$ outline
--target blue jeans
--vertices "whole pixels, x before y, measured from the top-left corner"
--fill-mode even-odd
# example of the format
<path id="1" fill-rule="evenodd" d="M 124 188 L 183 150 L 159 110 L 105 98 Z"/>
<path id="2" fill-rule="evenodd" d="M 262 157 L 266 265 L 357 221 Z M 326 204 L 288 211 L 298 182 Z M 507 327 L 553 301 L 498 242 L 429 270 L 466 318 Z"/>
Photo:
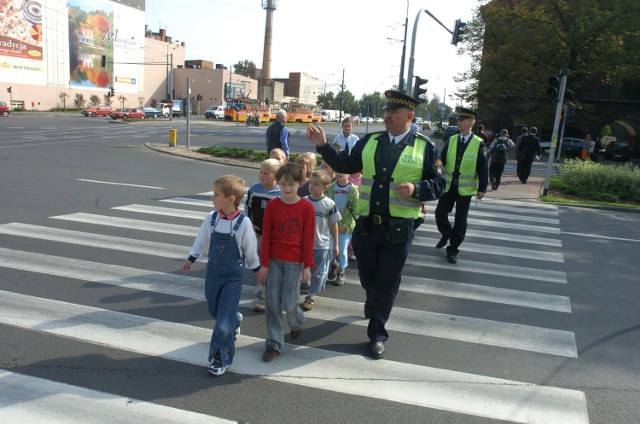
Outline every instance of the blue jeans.
<path id="1" fill-rule="evenodd" d="M 323 291 L 326 283 L 329 265 L 329 249 L 314 249 L 313 256 L 315 265 L 310 269 L 312 270 L 308 297 L 312 298 L 317 294 Z"/>
<path id="2" fill-rule="evenodd" d="M 272 348 L 281 352 L 284 350 L 284 339 L 283 330 L 282 311 L 286 312 L 288 324 L 291 330 L 300 330 L 304 324 L 304 314 L 299 305 L 300 279 L 303 268 L 303 263 L 294 263 L 270 258 L 267 288 L 266 316 L 267 322 L 267 337 L 265 343 L 266 348 Z"/>
<path id="3" fill-rule="evenodd" d="M 351 241 L 352 237 L 352 233 L 342 233 L 340 232 L 338 237 L 339 253 L 337 257 L 341 268 L 344 270 L 348 267 L 348 247 Z"/>

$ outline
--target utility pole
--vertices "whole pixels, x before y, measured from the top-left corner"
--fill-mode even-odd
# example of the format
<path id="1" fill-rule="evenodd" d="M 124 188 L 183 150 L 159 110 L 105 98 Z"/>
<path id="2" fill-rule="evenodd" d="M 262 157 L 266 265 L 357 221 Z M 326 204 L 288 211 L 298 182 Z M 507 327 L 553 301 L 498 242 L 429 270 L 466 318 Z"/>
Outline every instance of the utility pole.
<path id="1" fill-rule="evenodd" d="M 170 112 L 170 121 L 172 121 L 173 115 L 173 53 L 171 53 L 170 56 L 170 61 L 169 88 L 169 92 L 168 99 L 171 100 L 171 104 L 172 104 Z"/>
<path id="2" fill-rule="evenodd" d="M 187 112 L 186 120 L 187 118 L 186 127 L 186 143 L 187 149 L 190 149 L 190 126 L 191 104 L 191 93 L 190 82 L 191 78 L 187 76 L 187 96 L 186 100 L 182 106 Z M 186 106 L 188 101 L 188 107 Z"/>
<path id="3" fill-rule="evenodd" d="M 560 117 L 561 116 L 567 79 L 570 73 L 569 69 L 564 68 L 560 70 L 559 79 L 559 88 L 557 91 L 557 96 L 556 111 L 551 141 L 551 148 L 549 156 L 547 171 L 543 188 L 543 195 L 547 196 L 550 184 L 550 176 L 556 148 Z M 551 79 L 559 77 L 554 75 Z"/>
<path id="4" fill-rule="evenodd" d="M 343 68 L 342 78 L 341 87 L 341 98 L 340 107 L 339 118 L 339 122 L 342 122 L 343 111 L 344 103 L 344 77 L 345 69 Z"/>

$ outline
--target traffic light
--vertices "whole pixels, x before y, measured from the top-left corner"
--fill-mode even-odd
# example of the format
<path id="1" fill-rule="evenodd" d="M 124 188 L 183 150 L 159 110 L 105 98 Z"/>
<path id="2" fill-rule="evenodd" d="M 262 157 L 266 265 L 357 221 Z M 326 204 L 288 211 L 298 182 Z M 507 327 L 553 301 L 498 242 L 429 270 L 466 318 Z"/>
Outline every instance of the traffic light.
<path id="1" fill-rule="evenodd" d="M 459 19 L 455 21 L 454 31 L 453 31 L 451 44 L 457 46 L 458 43 L 462 41 L 463 37 L 462 37 L 465 33 L 465 28 L 467 24 Z"/>
<path id="2" fill-rule="evenodd" d="M 548 99 L 553 101 L 557 101 L 558 99 L 560 84 L 560 79 L 559 75 L 555 74 L 553 74 L 550 78 L 548 82 L 548 87 L 546 93 Z"/>
<path id="3" fill-rule="evenodd" d="M 566 122 L 571 124 L 575 122 L 576 109 L 574 106 L 570 105 L 569 106 L 567 110 L 567 118 Z"/>
<path id="4" fill-rule="evenodd" d="M 197 101 L 201 101 L 203 100 L 203 96 L 201 94 L 197 94 L 197 98 L 196 96 Z"/>
<path id="5" fill-rule="evenodd" d="M 12 93 L 12 88 L 10 85 L 7 89 L 8 94 L 9 93 Z"/>
<path id="6" fill-rule="evenodd" d="M 114 87 L 109 87 L 109 95 L 110 97 L 114 97 L 115 95 L 115 91 Z"/>
<path id="7" fill-rule="evenodd" d="M 105 67 L 106 65 L 106 55 L 102 55 L 101 58 L 101 67 Z"/>
<path id="8" fill-rule="evenodd" d="M 428 83 L 428 79 L 423 79 L 418 76 L 415 76 L 415 84 L 413 88 L 414 92 L 413 93 L 413 97 L 421 102 L 425 102 L 425 99 L 421 97 L 422 95 L 427 93 L 427 91 L 426 87 L 421 89 L 421 85 L 424 85 Z"/>

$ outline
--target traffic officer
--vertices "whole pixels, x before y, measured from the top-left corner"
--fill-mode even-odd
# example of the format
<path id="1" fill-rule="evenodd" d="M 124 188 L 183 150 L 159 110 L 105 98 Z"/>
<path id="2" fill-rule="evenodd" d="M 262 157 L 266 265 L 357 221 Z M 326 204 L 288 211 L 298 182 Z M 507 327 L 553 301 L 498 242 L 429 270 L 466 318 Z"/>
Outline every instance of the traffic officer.
<path id="1" fill-rule="evenodd" d="M 445 192 L 439 200 L 435 213 L 436 224 L 442 236 L 435 247 L 439 249 L 449 244 L 446 249 L 448 261 L 454 265 L 457 261 L 458 249 L 465 237 L 467 225 L 467 218 L 472 196 L 476 195 L 477 199 L 482 199 L 486 191 L 488 183 L 488 176 L 486 147 L 482 139 L 471 132 L 477 115 L 472 109 L 457 107 L 457 126 L 461 133 L 451 136 L 444 146 L 441 155 L 444 171 L 447 181 Z M 452 228 L 448 215 L 456 205 L 455 220 Z"/>
<path id="2" fill-rule="evenodd" d="M 386 131 L 368 134 L 355 145 L 350 154 L 338 151 L 327 142 L 324 129 L 310 125 L 307 129 L 307 135 L 323 158 L 336 172 L 350 174 L 362 170 L 362 185 L 357 207 L 358 218 L 352 241 L 358 264 L 360 282 L 366 293 L 364 316 L 370 320 L 367 331 L 369 340 L 368 353 L 374 359 L 380 359 L 385 353 L 384 343 L 389 338 L 385 326 L 390 315 L 399 286 L 403 267 L 414 236 L 415 226 L 421 217 L 421 202 L 437 200 L 445 189 L 445 181 L 440 164 L 437 160 L 437 149 L 434 142 L 410 128 L 419 100 L 398 91 L 390 90 L 385 92 L 386 100 L 384 120 Z"/>

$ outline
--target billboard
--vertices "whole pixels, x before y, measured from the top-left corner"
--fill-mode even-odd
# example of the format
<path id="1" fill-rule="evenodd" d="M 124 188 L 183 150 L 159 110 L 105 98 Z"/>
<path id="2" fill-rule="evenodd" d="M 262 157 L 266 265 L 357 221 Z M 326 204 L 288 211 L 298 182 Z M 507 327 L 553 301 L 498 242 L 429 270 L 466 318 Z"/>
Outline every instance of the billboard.
<path id="1" fill-rule="evenodd" d="M 115 87 L 116 93 L 138 93 L 144 91 L 142 82 L 144 54 L 144 12 L 135 10 L 115 2 L 104 0 L 68 0 L 69 31 L 69 55 L 70 85 L 93 88 Z"/>
<path id="2" fill-rule="evenodd" d="M 119 1 L 99 0 L 0 0 L 0 81 L 32 85 L 71 86 L 100 90 L 113 86 L 119 93 L 139 93 L 143 92 L 144 56 L 144 0 Z M 101 59 L 103 55 L 107 57 L 103 68 Z"/>

